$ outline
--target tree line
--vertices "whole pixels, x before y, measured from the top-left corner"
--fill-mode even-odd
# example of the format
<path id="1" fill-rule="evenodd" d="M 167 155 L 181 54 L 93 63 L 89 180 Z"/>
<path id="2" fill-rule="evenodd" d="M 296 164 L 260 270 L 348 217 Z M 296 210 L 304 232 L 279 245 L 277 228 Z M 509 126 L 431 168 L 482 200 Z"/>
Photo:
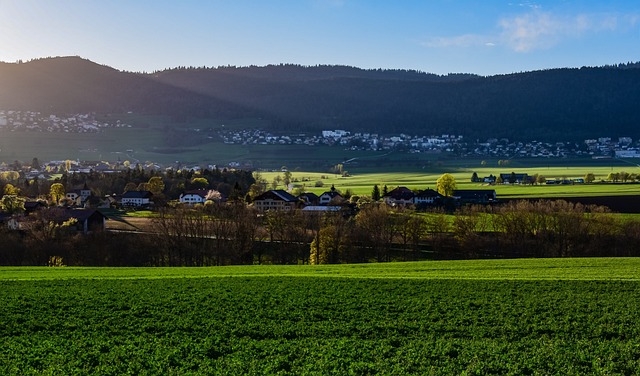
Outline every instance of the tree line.
<path id="1" fill-rule="evenodd" d="M 191 208 L 182 207 L 161 209 L 151 223 L 147 233 L 129 233 L 99 232 L 84 236 L 69 230 L 69 224 L 54 224 L 47 216 L 49 211 L 35 214 L 37 219 L 21 232 L 1 230 L 0 265 L 46 265 L 51 262 L 69 265 L 114 266 L 196 266 L 246 264 L 315 264 L 381 262 L 434 259 L 546 257 L 640 256 L 640 221 L 614 216 L 606 207 L 572 203 L 561 200 L 541 201 L 516 201 L 494 206 L 465 206 L 450 214 L 437 209 L 422 214 L 406 208 L 393 208 L 381 203 L 365 203 L 356 213 L 306 214 L 299 210 L 260 213 L 241 203 L 229 205 L 212 204 Z"/>

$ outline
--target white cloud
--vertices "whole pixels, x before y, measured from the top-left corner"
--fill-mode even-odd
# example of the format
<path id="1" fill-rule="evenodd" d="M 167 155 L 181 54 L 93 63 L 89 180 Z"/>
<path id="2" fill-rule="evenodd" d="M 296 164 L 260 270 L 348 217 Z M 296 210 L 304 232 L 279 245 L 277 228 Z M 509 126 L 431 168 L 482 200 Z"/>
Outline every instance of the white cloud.
<path id="1" fill-rule="evenodd" d="M 520 52 L 527 52 L 537 49 L 549 48 L 566 39 L 576 38 L 591 33 L 610 32 L 618 30 L 622 27 L 632 27 L 635 19 L 629 15 L 621 16 L 617 14 L 581 14 L 573 16 L 560 16 L 547 12 L 535 12 L 530 13 L 509 18 L 502 18 L 497 24 L 501 29 L 501 38 L 505 44 L 515 51 Z"/>
<path id="2" fill-rule="evenodd" d="M 562 27 L 562 23 L 554 19 L 547 13 L 535 13 L 516 17 L 509 19 L 503 19 L 499 21 L 499 25 L 502 30 L 502 38 L 506 44 L 516 51 L 521 52 L 526 52 L 543 46 L 549 44 Z"/>
<path id="3" fill-rule="evenodd" d="M 480 46 L 492 47 L 503 45 L 517 52 L 526 53 L 534 50 L 551 48 L 563 41 L 582 37 L 589 34 L 619 31 L 626 31 L 640 24 L 640 14 L 581 14 L 570 16 L 562 16 L 547 12 L 538 11 L 539 6 L 531 3 L 517 4 L 534 9 L 533 11 L 508 18 L 502 18 L 497 22 L 498 30 L 493 35 L 467 34 L 455 36 L 433 37 L 428 39 L 421 44 L 425 47 L 432 48 L 446 48 L 455 47 L 460 48 Z"/>

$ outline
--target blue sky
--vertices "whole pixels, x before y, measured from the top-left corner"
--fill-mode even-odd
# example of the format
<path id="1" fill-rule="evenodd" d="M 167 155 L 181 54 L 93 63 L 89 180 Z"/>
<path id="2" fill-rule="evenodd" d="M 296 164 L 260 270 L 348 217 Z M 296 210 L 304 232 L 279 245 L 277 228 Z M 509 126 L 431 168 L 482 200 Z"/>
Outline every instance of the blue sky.
<path id="1" fill-rule="evenodd" d="M 289 63 L 308 65 L 337 64 L 371 68 L 413 69 L 440 74 L 463 72 L 489 75 L 561 67 L 593 66 L 640 60 L 640 1 L 546 1 L 524 2 L 514 1 L 396 0 L 252 0 L 167 1 L 105 0 L 0 0 L 0 60 L 10 62 L 50 56 L 77 55 L 121 70 L 149 72 L 177 66 L 259 65 Z"/>

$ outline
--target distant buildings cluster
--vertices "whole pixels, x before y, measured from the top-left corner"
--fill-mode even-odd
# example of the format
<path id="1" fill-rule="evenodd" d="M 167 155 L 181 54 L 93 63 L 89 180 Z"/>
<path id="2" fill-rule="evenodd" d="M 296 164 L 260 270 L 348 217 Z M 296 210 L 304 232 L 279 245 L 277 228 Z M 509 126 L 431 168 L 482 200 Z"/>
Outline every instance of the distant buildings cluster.
<path id="1" fill-rule="evenodd" d="M 388 150 L 400 148 L 415 152 L 420 151 L 453 151 L 453 146 L 461 143 L 464 137 L 457 135 L 412 136 L 404 134 L 394 135 L 381 135 L 377 133 L 365 133 L 359 132 L 353 133 L 343 130 L 324 130 L 318 135 L 297 134 L 289 135 L 276 135 L 266 131 L 258 130 L 243 130 L 239 131 L 223 130 L 218 133 L 224 143 L 246 145 L 250 144 L 273 145 L 303 145 L 316 146 L 320 145 L 341 146 L 351 150 Z"/>
<path id="2" fill-rule="evenodd" d="M 321 134 L 311 135 L 303 134 L 277 135 L 261 130 L 244 130 L 240 131 L 224 130 L 218 134 L 226 144 L 297 145 L 305 145 L 314 146 L 323 145 L 343 147 L 347 150 L 401 150 L 411 153 L 429 152 L 433 153 L 450 152 L 462 157 L 483 157 L 511 159 L 516 158 L 564 158 L 568 157 L 619 158 L 627 158 L 640 157 L 640 145 L 629 137 L 621 137 L 616 140 L 606 137 L 585 140 L 584 143 L 571 142 L 511 141 L 505 138 L 490 138 L 484 141 L 469 142 L 460 135 L 440 135 L 420 136 L 403 134 L 395 135 L 382 135 L 375 133 L 357 132 L 353 133 L 345 130 L 323 130 Z"/>
<path id="3" fill-rule="evenodd" d="M 75 114 L 62 117 L 55 115 L 44 115 L 40 112 L 28 111 L 0 110 L 0 129 L 12 131 L 58 132 L 73 133 L 95 133 L 100 132 L 103 128 L 122 127 L 131 127 L 131 125 L 126 124 L 118 120 L 114 123 L 102 122 L 96 120 L 94 116 L 90 114 Z"/>

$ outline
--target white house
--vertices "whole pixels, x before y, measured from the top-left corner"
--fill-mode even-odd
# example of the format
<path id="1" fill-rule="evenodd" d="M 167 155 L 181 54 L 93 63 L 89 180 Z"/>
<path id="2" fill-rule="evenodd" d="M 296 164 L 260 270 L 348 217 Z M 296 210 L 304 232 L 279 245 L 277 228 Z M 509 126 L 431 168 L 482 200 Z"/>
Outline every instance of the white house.
<path id="1" fill-rule="evenodd" d="M 419 192 L 414 196 L 413 200 L 415 205 L 422 204 L 430 204 L 428 205 L 434 204 L 444 197 L 436 191 L 428 188 L 428 189 Z"/>
<path id="2" fill-rule="evenodd" d="M 193 190 L 184 193 L 180 195 L 179 200 L 182 203 L 190 204 L 203 203 L 206 201 L 206 197 L 208 192 L 207 190 Z"/>
<path id="3" fill-rule="evenodd" d="M 122 196 L 121 205 L 127 207 L 144 207 L 150 205 L 150 198 L 152 197 L 152 193 L 148 191 L 126 191 Z"/>

